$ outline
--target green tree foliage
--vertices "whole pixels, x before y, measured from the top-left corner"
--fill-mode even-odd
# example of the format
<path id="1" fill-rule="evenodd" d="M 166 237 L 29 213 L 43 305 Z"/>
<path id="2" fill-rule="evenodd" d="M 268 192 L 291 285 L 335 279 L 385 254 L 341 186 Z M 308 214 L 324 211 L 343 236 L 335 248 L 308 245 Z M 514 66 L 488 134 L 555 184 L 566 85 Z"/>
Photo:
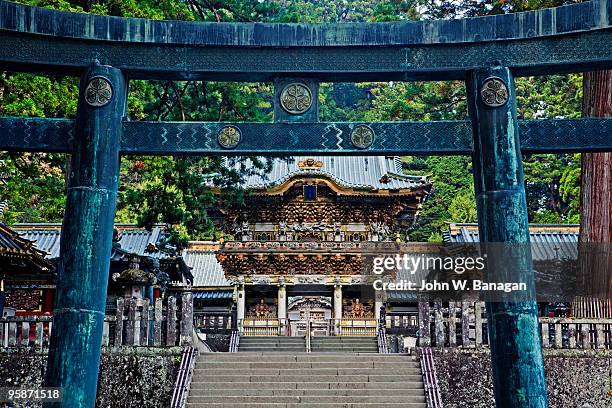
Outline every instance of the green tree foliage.
<path id="1" fill-rule="evenodd" d="M 527 198 L 530 221 L 537 223 L 556 223 L 579 222 L 578 214 L 580 165 L 580 156 L 569 154 L 528 155 L 524 159 Z M 517 95 L 520 117 L 527 119 L 556 118 L 579 118 L 581 113 L 582 91 L 582 75 L 568 75 L 530 78 L 522 78 L 517 81 Z M 577 185 L 578 189 L 571 189 L 569 185 Z"/>
<path id="2" fill-rule="evenodd" d="M 2 181 L 0 191 L 0 200 L 9 202 L 8 210 L 4 214 L 4 221 L 11 223 L 21 222 L 61 221 L 65 202 L 65 190 L 64 175 L 66 163 L 66 156 L 62 154 L 0 153 L 0 177 Z M 78 93 L 77 80 L 73 78 L 42 77 L 29 74 L 21 74 L 1 73 L 0 78 L 0 116 L 52 117 L 73 117 L 76 111 L 76 102 Z"/>

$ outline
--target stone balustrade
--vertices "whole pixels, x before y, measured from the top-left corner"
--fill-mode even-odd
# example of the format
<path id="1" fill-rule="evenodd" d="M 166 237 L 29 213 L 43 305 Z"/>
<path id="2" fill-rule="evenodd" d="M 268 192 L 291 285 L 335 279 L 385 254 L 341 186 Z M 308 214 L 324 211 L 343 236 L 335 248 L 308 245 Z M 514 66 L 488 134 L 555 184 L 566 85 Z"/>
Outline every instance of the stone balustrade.
<path id="1" fill-rule="evenodd" d="M 460 346 L 466 348 L 488 347 L 488 327 L 484 302 L 449 302 L 447 306 L 435 301 L 432 308 L 428 303 L 419 303 L 419 313 L 420 317 L 418 335 L 420 345 L 424 347 L 431 346 L 439 348 L 451 348 Z M 559 318 L 539 317 L 539 324 L 543 348 L 568 349 L 612 349 L 612 319 L 603 318 L 599 319 L 588 318 Z M 394 316 L 387 316 L 387 326 Z"/>
<path id="2" fill-rule="evenodd" d="M 108 347 L 134 346 L 153 347 L 169 347 L 191 344 L 193 325 L 193 317 L 191 293 L 187 292 L 182 294 L 181 306 L 177 305 L 177 299 L 173 296 L 169 296 L 164 303 L 161 298 L 150 304 L 148 299 L 128 299 L 120 298 L 116 300 L 116 310 L 114 315 L 107 314 L 104 321 L 102 345 Z M 14 349 L 25 349 L 44 350 L 48 348 L 50 335 L 53 325 L 53 316 L 13 316 L 0 319 L 0 351 L 6 351 Z"/>

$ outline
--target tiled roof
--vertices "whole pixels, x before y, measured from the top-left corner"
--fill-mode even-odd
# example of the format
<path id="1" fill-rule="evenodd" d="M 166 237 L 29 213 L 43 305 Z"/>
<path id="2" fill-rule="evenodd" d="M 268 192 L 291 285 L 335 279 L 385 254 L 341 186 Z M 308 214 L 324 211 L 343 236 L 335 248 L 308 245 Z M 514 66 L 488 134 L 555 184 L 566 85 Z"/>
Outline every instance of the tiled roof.
<path id="1" fill-rule="evenodd" d="M 48 261 L 44 259 L 45 253 L 37 249 L 32 241 L 21 237 L 18 233 L 2 223 L 0 223 L 0 254 L 6 254 L 10 256 L 17 256 L 21 258 L 27 258 L 31 260 L 41 267 L 48 268 L 52 266 Z"/>
<path id="2" fill-rule="evenodd" d="M 155 226 L 149 231 L 145 229 L 133 227 L 131 228 L 122 228 L 121 226 L 117 226 L 120 232 L 119 243 L 123 251 L 156 258 L 163 258 L 167 255 L 160 251 L 151 251 L 147 250 L 148 246 L 151 245 L 157 246 L 163 234 L 163 227 L 159 226 Z"/>
<path id="3" fill-rule="evenodd" d="M 387 291 L 387 301 L 392 302 L 417 302 L 418 300 L 417 291 Z"/>
<path id="4" fill-rule="evenodd" d="M 571 224 L 532 224 L 529 226 L 530 234 L 530 239 L 532 250 L 532 256 L 534 261 L 543 261 L 559 259 L 566 259 L 575 260 L 578 256 L 578 248 L 579 226 Z M 478 225 L 471 223 L 449 223 L 449 231 L 443 233 L 444 242 L 449 243 L 473 243 L 479 241 Z"/>
<path id="5" fill-rule="evenodd" d="M 18 225 L 13 228 L 24 238 L 35 242 L 35 245 L 38 249 L 47 253 L 50 259 L 58 258 L 60 250 L 60 226 L 55 229 L 48 228 L 42 229 L 23 229 L 21 225 Z"/>
<path id="6" fill-rule="evenodd" d="M 208 290 L 206 291 L 194 291 L 193 295 L 194 299 L 227 299 L 231 300 L 233 297 L 233 292 L 225 290 Z"/>
<path id="7" fill-rule="evenodd" d="M 6 201 L 0 201 L 0 217 L 3 214 L 6 209 L 8 205 L 8 202 Z"/>
<path id="8" fill-rule="evenodd" d="M 193 287 L 231 287 L 230 283 L 225 277 L 224 272 L 221 266 L 218 262 L 213 251 L 205 250 L 200 250 L 188 249 L 183 252 L 183 258 L 186 264 L 192 268 L 191 271 L 194 277 L 193 282 Z"/>
<path id="9" fill-rule="evenodd" d="M 263 176 L 258 174 L 247 176 L 243 187 L 250 189 L 260 189 L 273 187 L 281 184 L 292 177 L 301 175 L 312 176 L 327 176 L 343 187 L 375 190 L 408 189 L 425 186 L 429 184 L 426 177 L 416 176 L 408 176 L 403 174 L 399 157 L 395 156 L 294 156 L 289 158 L 278 158 L 273 160 L 271 171 Z M 319 169 L 300 168 L 298 164 L 309 159 L 323 163 Z M 238 169 L 240 164 L 229 159 L 228 163 Z"/>
<path id="10" fill-rule="evenodd" d="M 148 244 L 157 245 L 164 229 L 160 226 L 154 226 L 151 231 L 131 225 L 121 224 L 114 226 L 119 230 L 120 234 L 119 244 L 121 245 L 121 250 L 139 255 L 162 259 L 168 255 L 160 251 L 151 252 L 147 250 Z M 59 257 L 60 247 L 61 224 L 18 224 L 13 227 L 23 238 L 34 241 L 37 248 L 49 254 L 48 258 L 53 259 Z"/>
<path id="11" fill-rule="evenodd" d="M 40 254 L 33 246 L 33 242 L 20 236 L 13 230 L 6 225 L 0 222 L 0 249 L 7 252 L 22 253 L 33 253 Z"/>

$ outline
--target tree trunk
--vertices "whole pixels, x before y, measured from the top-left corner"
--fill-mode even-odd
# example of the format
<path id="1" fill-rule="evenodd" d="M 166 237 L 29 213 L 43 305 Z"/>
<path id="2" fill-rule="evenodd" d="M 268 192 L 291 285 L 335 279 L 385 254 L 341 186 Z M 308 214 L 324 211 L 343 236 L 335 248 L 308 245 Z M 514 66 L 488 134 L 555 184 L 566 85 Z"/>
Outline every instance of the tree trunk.
<path id="1" fill-rule="evenodd" d="M 586 153 L 582 155 L 581 197 L 580 254 L 580 262 L 583 287 L 587 294 L 606 299 L 612 299 L 612 257 L 610 253 L 610 247 L 612 240 L 612 151 L 602 153 Z M 585 73 L 583 89 L 583 117 L 612 117 L 612 70 Z"/>

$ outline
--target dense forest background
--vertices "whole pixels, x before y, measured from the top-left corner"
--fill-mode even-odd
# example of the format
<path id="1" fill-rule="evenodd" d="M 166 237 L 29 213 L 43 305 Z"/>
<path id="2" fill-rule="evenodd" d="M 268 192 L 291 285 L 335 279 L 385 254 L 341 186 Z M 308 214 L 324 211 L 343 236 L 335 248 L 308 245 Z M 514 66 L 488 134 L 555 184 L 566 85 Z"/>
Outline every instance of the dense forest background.
<path id="1" fill-rule="evenodd" d="M 452 1 L 430 0 L 222 0 L 28 0 L 19 2 L 43 7 L 116 16 L 218 22 L 380 22 L 464 17 L 524 11 L 568 3 L 549 0 L 460 0 Z M 266 172 L 269 162 L 264 159 L 257 161 L 255 167 L 229 171 L 222 158 L 123 157 L 116 222 L 137 222 L 145 227 L 158 222 L 171 224 L 173 238 L 178 240 L 215 238 L 218 234 L 206 209 L 241 200 L 244 192 L 237 188 L 242 176 L 250 172 Z M 271 83 L 228 83 L 212 82 L 130 81 L 129 115 L 132 120 L 271 121 L 273 88 Z M 459 120 L 467 118 L 466 96 L 463 82 L 394 82 L 390 83 L 323 84 L 320 91 L 321 119 L 327 121 Z M 58 222 L 62 220 L 65 195 L 65 175 L 69 161 L 65 154 L 0 153 L 0 200 L 9 204 L 2 216 L 4 222 Z M 476 218 L 470 157 L 462 156 L 447 157 L 403 157 L 404 172 L 429 176 L 434 186 L 417 223 L 406 234 L 411 240 L 439 240 L 446 221 L 475 222 Z M 580 154 L 525 156 L 526 186 L 530 221 L 534 223 L 579 223 L 580 177 Z M 0 76 L 0 116 L 75 117 L 79 79 L 3 72 Z M 581 116 L 582 74 L 517 79 L 519 117 L 527 119 L 550 118 L 575 118 Z M 220 196 L 211 193 L 211 182 L 226 192 Z"/>

